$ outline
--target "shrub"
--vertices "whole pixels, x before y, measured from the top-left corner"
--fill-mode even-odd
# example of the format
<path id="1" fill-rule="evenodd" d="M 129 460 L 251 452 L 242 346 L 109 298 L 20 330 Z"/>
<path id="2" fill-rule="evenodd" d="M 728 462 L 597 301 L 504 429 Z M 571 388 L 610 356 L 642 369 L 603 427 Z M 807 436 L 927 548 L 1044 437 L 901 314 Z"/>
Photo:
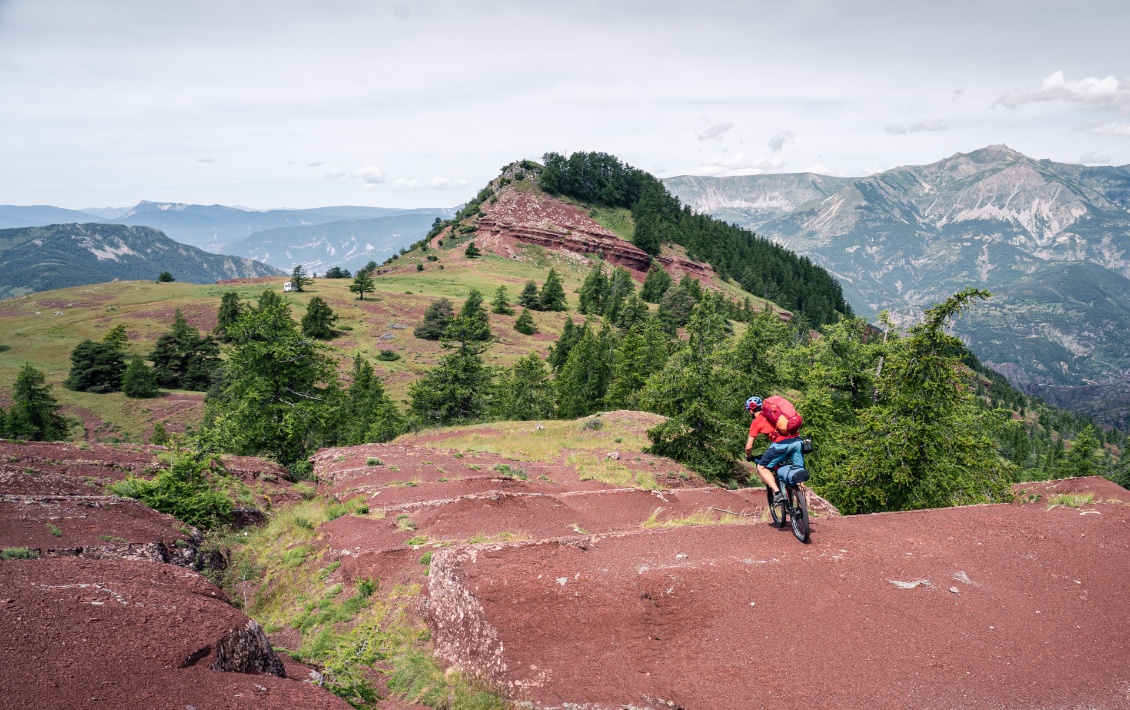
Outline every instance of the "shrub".
<path id="1" fill-rule="evenodd" d="M 389 362 L 401 359 L 400 355 L 394 351 L 382 349 L 376 357 L 376 360 Z"/>
<path id="2" fill-rule="evenodd" d="M 364 598 L 370 597 L 378 589 L 378 583 L 371 578 L 363 578 L 357 581 L 357 591 L 360 596 Z"/>
<path id="3" fill-rule="evenodd" d="M 210 529 L 228 520 L 234 507 L 231 498 L 218 488 L 227 476 L 218 460 L 207 454 L 178 450 L 167 456 L 169 467 L 160 472 L 152 481 L 132 476 L 109 486 L 109 490 L 116 495 L 137 499 L 149 507 L 168 514 L 189 525 L 205 529 Z"/>
<path id="4" fill-rule="evenodd" d="M 26 547 L 14 547 L 12 548 L 4 548 L 0 553 L 0 559 L 8 560 L 25 559 L 38 559 L 39 555 L 38 551 L 32 550 Z"/>

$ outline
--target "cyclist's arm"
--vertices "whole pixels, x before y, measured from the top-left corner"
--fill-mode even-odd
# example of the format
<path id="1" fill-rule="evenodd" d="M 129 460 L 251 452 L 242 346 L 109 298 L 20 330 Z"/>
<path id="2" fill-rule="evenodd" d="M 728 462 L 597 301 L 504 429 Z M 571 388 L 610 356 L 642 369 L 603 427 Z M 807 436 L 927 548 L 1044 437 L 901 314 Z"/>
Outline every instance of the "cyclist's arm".
<path id="1" fill-rule="evenodd" d="M 745 447 L 745 453 L 747 461 L 751 459 L 752 455 L 752 449 L 754 444 L 755 436 L 749 435 Z"/>

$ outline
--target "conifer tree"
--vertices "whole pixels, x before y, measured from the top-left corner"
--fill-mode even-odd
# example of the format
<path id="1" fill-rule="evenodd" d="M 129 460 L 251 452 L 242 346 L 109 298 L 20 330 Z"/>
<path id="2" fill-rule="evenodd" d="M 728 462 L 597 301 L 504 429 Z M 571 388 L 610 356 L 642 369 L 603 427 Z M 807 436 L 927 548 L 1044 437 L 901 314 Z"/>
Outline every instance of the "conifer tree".
<path id="1" fill-rule="evenodd" d="M 135 354 L 131 358 L 122 378 L 122 392 L 126 397 L 135 398 L 148 398 L 156 396 L 159 392 L 157 381 L 152 369 L 146 364 L 140 356 Z"/>
<path id="2" fill-rule="evenodd" d="M 611 379 L 606 396 L 605 406 L 609 409 L 640 409 L 640 397 L 650 376 L 663 369 L 667 361 L 667 345 L 669 338 L 659 322 L 654 317 L 635 324 L 623 335 L 613 354 Z"/>
<path id="3" fill-rule="evenodd" d="M 441 298 L 431 304 L 426 310 L 421 324 L 414 329 L 414 335 L 419 338 L 429 340 L 439 340 L 454 317 L 453 303 L 445 298 Z"/>
<path id="4" fill-rule="evenodd" d="M 464 252 L 465 257 L 470 259 L 477 258 L 481 257 L 482 252 L 477 247 L 474 241 L 470 241 Z"/>
<path id="5" fill-rule="evenodd" d="M 616 326 L 622 330 L 627 330 L 637 324 L 641 324 L 650 317 L 647 305 L 641 300 L 638 294 L 633 294 L 624 303 L 620 309 L 615 321 Z"/>
<path id="6" fill-rule="evenodd" d="M 339 318 L 321 297 L 315 296 L 309 301 L 306 312 L 301 320 L 301 326 L 303 334 L 308 337 L 324 340 L 334 337 L 333 326 Z"/>
<path id="7" fill-rule="evenodd" d="M 567 310 L 567 306 L 566 295 L 560 278 L 555 269 L 551 268 L 539 294 L 539 301 L 541 310 L 548 311 L 563 311 Z"/>
<path id="8" fill-rule="evenodd" d="M 567 318 L 557 342 L 551 347 L 548 360 L 554 372 L 559 372 L 564 367 L 570 351 L 583 336 L 582 330 L 587 329 L 587 321 L 583 326 L 577 327 L 571 318 Z"/>
<path id="9" fill-rule="evenodd" d="M 162 422 L 158 421 L 153 424 L 153 429 L 148 439 L 148 444 L 159 446 L 164 446 L 168 444 L 170 440 L 170 438 L 165 427 Z"/>
<path id="10" fill-rule="evenodd" d="M 687 324 L 696 301 L 695 297 L 680 284 L 667 290 L 660 300 L 657 316 L 666 329 L 673 335 L 677 329 Z"/>
<path id="11" fill-rule="evenodd" d="M 535 353 L 530 354 L 518 360 L 512 367 L 505 370 L 498 380 L 496 398 L 492 405 L 496 416 L 502 419 L 523 421 L 552 418 L 555 411 L 555 388 L 547 373 L 544 361 Z"/>
<path id="12" fill-rule="evenodd" d="M 656 262 L 652 262 L 646 276 L 639 296 L 645 301 L 651 303 L 659 303 L 661 298 L 672 285 L 672 279 L 665 269 Z"/>
<path id="13" fill-rule="evenodd" d="M 170 331 L 158 338 L 150 357 L 154 364 L 153 370 L 159 385 L 166 388 L 204 391 L 208 389 L 212 376 L 219 364 L 219 347 L 210 335 L 202 337 L 197 329 L 189 325 L 182 312 L 178 308 L 174 314 L 174 320 Z"/>
<path id="14" fill-rule="evenodd" d="M 458 342 L 461 350 L 474 349 L 481 352 L 482 344 L 489 343 L 493 336 L 490 329 L 489 318 L 484 306 L 482 295 L 478 290 L 472 289 L 462 307 L 459 314 L 445 329 L 442 339 L 447 344 L 451 342 Z"/>
<path id="15" fill-rule="evenodd" d="M 484 365 L 480 354 L 474 350 L 460 348 L 442 357 L 435 367 L 429 370 L 411 386 L 409 392 L 410 412 L 417 421 L 427 426 L 443 425 L 478 420 L 487 411 L 492 383 L 491 373 Z"/>
<path id="16" fill-rule="evenodd" d="M 25 364 L 20 370 L 13 385 L 11 400 L 13 404 L 4 420 L 3 435 L 8 438 L 35 441 L 57 441 L 65 439 L 70 427 L 69 422 L 59 412 L 59 405 L 53 395 L 51 386 L 47 384 L 43 372 L 29 364 Z"/>
<path id="17" fill-rule="evenodd" d="M 75 391 L 83 391 L 103 393 L 121 390 L 122 377 L 126 368 L 124 357 L 124 346 L 127 338 L 124 324 L 118 324 L 111 329 L 101 341 L 83 340 L 71 352 L 71 369 L 64 385 L 68 389 Z"/>
<path id="18" fill-rule="evenodd" d="M 630 272 L 622 267 L 617 267 L 613 272 L 608 283 L 608 289 L 601 313 L 605 317 L 614 322 L 618 320 L 621 307 L 624 301 L 630 296 L 634 295 L 635 284 Z"/>
<path id="19" fill-rule="evenodd" d="M 341 441 L 347 445 L 390 441 L 405 431 L 406 427 L 403 417 L 384 389 L 371 364 L 358 353 L 354 358 L 351 376 L 352 382 L 345 394 Z"/>
<path id="20" fill-rule="evenodd" d="M 598 261 L 597 266 L 589 272 L 581 286 L 579 293 L 579 312 L 583 315 L 602 315 L 605 300 L 609 287 L 609 281 L 603 270 L 604 262 Z"/>
<path id="21" fill-rule="evenodd" d="M 574 418 L 587 415 L 601 410 L 612 374 L 612 356 L 615 345 L 615 338 L 609 325 L 605 323 L 598 333 L 582 327 L 582 337 L 570 351 L 565 364 L 555 381 L 557 387 L 558 413 L 561 418 Z"/>
<path id="22" fill-rule="evenodd" d="M 527 335 L 532 335 L 538 332 L 536 325 L 529 310 L 524 308 L 522 312 L 516 320 L 514 327 L 517 332 Z"/>
<path id="23" fill-rule="evenodd" d="M 538 286 L 533 280 L 529 280 L 525 285 L 519 297 L 518 302 L 520 306 L 534 310 L 541 310 L 541 305 Z"/>
<path id="24" fill-rule="evenodd" d="M 232 291 L 223 293 L 217 314 L 217 324 L 212 333 L 220 342 L 228 342 L 227 329 L 243 314 L 245 310 L 237 292 Z"/>
<path id="25" fill-rule="evenodd" d="M 296 264 L 293 269 L 290 281 L 293 291 L 300 292 L 304 291 L 304 287 L 314 282 L 307 274 L 302 264 Z"/>
<path id="26" fill-rule="evenodd" d="M 509 301 L 505 286 L 500 285 L 496 291 L 495 296 L 491 303 L 491 312 L 495 314 L 504 315 L 513 315 L 514 310 Z"/>
<path id="27" fill-rule="evenodd" d="M 357 273 L 352 284 L 349 287 L 350 291 L 360 294 L 358 300 L 364 300 L 364 292 L 373 292 L 375 285 L 372 276 L 372 270 L 365 269 Z"/>

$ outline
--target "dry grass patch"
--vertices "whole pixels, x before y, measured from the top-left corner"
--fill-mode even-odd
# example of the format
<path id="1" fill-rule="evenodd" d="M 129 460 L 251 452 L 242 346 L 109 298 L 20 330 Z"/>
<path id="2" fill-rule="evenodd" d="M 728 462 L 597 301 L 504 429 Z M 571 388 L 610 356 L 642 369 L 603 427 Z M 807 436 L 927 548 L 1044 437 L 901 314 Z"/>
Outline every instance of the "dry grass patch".
<path id="1" fill-rule="evenodd" d="M 699 509 L 686 516 L 680 517 L 670 517 L 661 519 L 660 517 L 665 508 L 661 507 L 655 509 L 649 517 L 641 525 L 644 529 L 665 528 L 712 525 L 733 525 L 748 524 L 751 519 L 747 517 L 706 509 Z"/>

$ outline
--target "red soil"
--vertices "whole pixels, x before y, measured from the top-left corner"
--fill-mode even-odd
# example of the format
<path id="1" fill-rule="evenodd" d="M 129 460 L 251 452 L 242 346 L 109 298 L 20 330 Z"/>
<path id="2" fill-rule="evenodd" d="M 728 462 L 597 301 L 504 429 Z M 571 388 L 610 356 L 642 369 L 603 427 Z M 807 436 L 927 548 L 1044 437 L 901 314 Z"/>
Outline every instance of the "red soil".
<path id="1" fill-rule="evenodd" d="M 7 708 L 349 708 L 346 703 L 314 685 L 265 673 L 223 672 L 213 667 L 283 670 L 278 658 L 258 643 L 249 619 L 229 604 L 220 591 L 200 576 L 175 566 L 142 562 L 53 559 L 0 562 L 0 620 L 6 630 L 0 643 L 0 705 Z"/>
<path id="2" fill-rule="evenodd" d="M 530 700 L 536 706 L 689 708 L 806 707 L 1130 707 L 1130 657 L 1126 653 L 1130 622 L 1125 614 L 1125 590 L 1130 581 L 1130 494 L 1101 478 L 1038 485 L 1054 492 L 1088 490 L 1104 502 L 1077 509 L 1037 503 L 985 506 L 815 520 L 810 546 L 766 524 L 700 527 L 527 543 L 448 548 L 433 553 L 427 613 L 440 659 L 498 682 L 512 698 Z"/>

